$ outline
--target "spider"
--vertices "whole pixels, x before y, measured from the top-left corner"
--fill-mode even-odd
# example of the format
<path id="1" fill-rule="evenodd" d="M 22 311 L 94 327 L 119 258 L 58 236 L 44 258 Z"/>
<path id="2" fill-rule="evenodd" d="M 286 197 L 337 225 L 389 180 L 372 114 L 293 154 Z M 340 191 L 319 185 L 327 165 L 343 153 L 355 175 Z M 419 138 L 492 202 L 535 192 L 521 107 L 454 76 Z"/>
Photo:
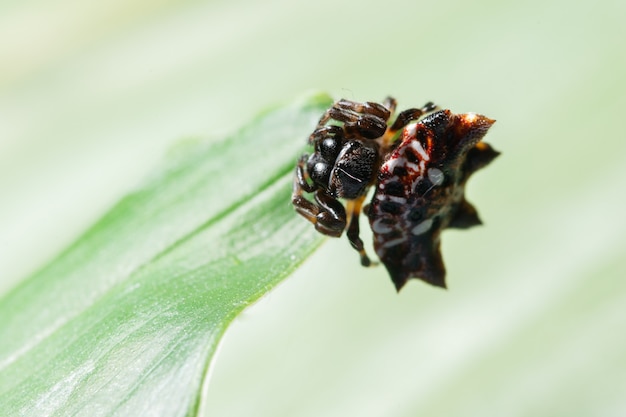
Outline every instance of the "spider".
<path id="1" fill-rule="evenodd" d="M 446 227 L 466 228 L 480 223 L 475 209 L 464 199 L 464 186 L 470 174 L 489 163 L 499 154 L 488 145 L 479 142 L 494 121 L 476 114 L 454 115 L 448 110 L 439 111 L 431 101 L 420 108 L 413 108 L 400 112 L 393 121 L 397 101 L 389 96 L 381 103 L 340 100 L 324 113 L 308 141 L 315 151 L 311 154 L 303 154 L 298 160 L 293 185 L 292 202 L 297 212 L 314 225 L 320 233 L 339 238 L 345 229 L 350 244 L 358 251 L 362 266 L 373 265 L 360 238 L 359 217 L 362 210 L 367 214 L 374 234 L 374 247 L 399 292 L 409 278 L 418 278 L 437 286 L 445 287 L 445 272 L 439 248 L 439 233 Z M 363 206 L 368 190 L 375 184 L 376 189 L 370 205 Z M 303 196 L 304 192 L 313 194 L 314 203 Z M 347 201 L 345 208 L 339 199 Z"/>
<path id="2" fill-rule="evenodd" d="M 435 109 L 434 103 L 428 103 L 420 109 L 411 109 L 401 112 L 392 125 L 388 127 L 388 122 L 395 111 L 397 101 L 389 96 L 382 104 L 371 102 L 360 103 L 343 99 L 337 102 L 324 113 L 308 141 L 315 151 L 312 155 L 303 154 L 298 161 L 293 188 L 292 202 L 298 213 L 315 225 L 316 230 L 328 236 L 339 237 L 347 227 L 347 236 L 352 246 L 359 252 L 362 266 L 371 266 L 371 261 L 366 253 L 361 239 L 358 219 L 369 187 L 374 184 L 384 155 L 388 151 L 392 139 L 399 130 L 412 121 L 417 119 L 427 112 Z M 303 192 L 314 193 L 315 204 L 301 196 Z M 331 120 L 344 123 L 342 125 L 326 125 Z M 337 199 L 342 198 L 346 200 L 346 209 Z"/>

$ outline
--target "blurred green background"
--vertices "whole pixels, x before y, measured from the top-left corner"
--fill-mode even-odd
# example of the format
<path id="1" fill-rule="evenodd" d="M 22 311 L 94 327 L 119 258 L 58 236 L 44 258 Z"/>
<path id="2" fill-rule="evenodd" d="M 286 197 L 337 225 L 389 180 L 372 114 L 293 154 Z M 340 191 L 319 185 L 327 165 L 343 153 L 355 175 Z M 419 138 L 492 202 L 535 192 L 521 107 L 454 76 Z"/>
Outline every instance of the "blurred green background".
<path id="1" fill-rule="evenodd" d="M 487 225 L 467 232 L 449 231 L 442 237 L 450 290 L 442 291 L 414 281 L 397 296 L 383 268 L 362 269 L 346 240 L 329 240 L 296 274 L 241 316 L 227 334 L 205 389 L 204 415 L 392 416 L 624 416 L 626 412 L 626 161 L 623 111 L 626 103 L 626 3 L 622 1 L 434 2 L 342 2 L 117 0 L 100 2 L 26 0 L 0 2 L 0 294 L 5 292 L 58 253 L 141 180 L 176 138 L 214 136 L 235 129 L 268 105 L 289 101 L 309 90 L 323 90 L 352 100 L 380 100 L 389 93 L 398 99 L 400 108 L 419 106 L 430 99 L 456 112 L 476 111 L 498 120 L 485 139 L 504 154 L 472 179 L 467 193 Z"/>

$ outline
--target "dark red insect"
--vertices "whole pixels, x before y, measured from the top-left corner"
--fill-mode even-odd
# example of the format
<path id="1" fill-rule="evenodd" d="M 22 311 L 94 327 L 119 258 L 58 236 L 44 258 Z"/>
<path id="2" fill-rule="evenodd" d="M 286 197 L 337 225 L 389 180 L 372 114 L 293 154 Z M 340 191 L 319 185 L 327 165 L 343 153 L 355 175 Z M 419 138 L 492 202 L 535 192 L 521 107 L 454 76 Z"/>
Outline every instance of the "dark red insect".
<path id="1" fill-rule="evenodd" d="M 445 228 L 468 228 L 481 223 L 474 207 L 464 197 L 465 183 L 471 174 L 491 162 L 499 153 L 481 140 L 494 121 L 484 116 L 471 113 L 456 115 L 447 110 L 437 111 L 431 102 L 421 108 L 402 111 L 390 124 L 396 105 L 395 99 L 387 98 L 383 104 L 340 100 L 324 113 L 308 142 L 314 146 L 314 153 L 302 155 L 297 166 L 292 201 L 298 213 L 314 224 L 317 230 L 326 235 L 338 237 L 346 230 L 349 241 L 360 254 L 362 265 L 371 265 L 359 235 L 359 217 L 369 186 L 376 186 L 370 205 L 365 208 L 374 234 L 374 246 L 377 254 L 387 269 L 397 289 L 401 289 L 409 278 L 419 278 L 435 286 L 445 287 L 445 270 L 440 251 L 440 233 Z M 303 192 L 314 193 L 314 203 L 303 197 Z M 346 200 L 346 208 L 340 203 L 339 198 Z"/>

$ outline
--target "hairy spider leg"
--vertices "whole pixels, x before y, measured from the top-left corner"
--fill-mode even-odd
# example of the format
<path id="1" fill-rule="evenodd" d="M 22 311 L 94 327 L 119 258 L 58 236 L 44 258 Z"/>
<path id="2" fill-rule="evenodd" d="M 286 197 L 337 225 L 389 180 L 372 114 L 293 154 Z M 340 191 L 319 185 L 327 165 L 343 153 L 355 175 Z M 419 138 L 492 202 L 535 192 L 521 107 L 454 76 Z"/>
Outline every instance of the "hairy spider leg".
<path id="1" fill-rule="evenodd" d="M 292 196 L 292 203 L 296 210 L 296 212 L 313 224 L 316 230 L 326 235 L 334 237 L 340 237 L 347 224 L 345 210 L 339 201 L 324 194 L 322 190 L 317 190 L 314 195 L 316 205 L 302 196 L 302 192 L 312 192 L 316 190 L 315 185 L 309 183 L 309 177 L 304 168 L 305 162 L 308 157 L 306 154 L 299 159 L 294 178 Z"/>
<path id="2" fill-rule="evenodd" d="M 413 108 L 405 110 L 399 113 L 393 124 L 387 129 L 380 142 L 383 152 L 391 148 L 392 144 L 397 133 L 402 129 L 412 122 L 418 120 L 423 116 L 438 109 L 438 108 L 433 102 L 428 102 L 420 108 Z"/>
<path id="3" fill-rule="evenodd" d="M 309 145 L 314 145 L 318 141 L 324 138 L 340 138 L 339 143 L 343 142 L 343 129 L 341 126 L 331 125 L 327 125 L 329 126 L 324 126 L 316 129 L 309 137 L 308 141 Z"/>
<path id="4" fill-rule="evenodd" d="M 390 111 L 383 105 L 373 102 L 367 102 L 363 103 L 342 99 L 341 99 L 323 114 L 318 123 L 317 128 L 324 126 L 331 119 L 346 123 L 354 123 L 361 117 L 364 115 L 374 116 L 384 120 L 386 122 L 390 116 Z"/>
<path id="5" fill-rule="evenodd" d="M 316 230 L 333 237 L 339 237 L 345 229 L 347 224 L 346 217 L 346 211 L 342 204 L 336 199 L 329 196 L 322 190 L 317 190 L 314 196 L 320 210 L 320 212 L 317 216 L 317 221 L 315 225 Z"/>

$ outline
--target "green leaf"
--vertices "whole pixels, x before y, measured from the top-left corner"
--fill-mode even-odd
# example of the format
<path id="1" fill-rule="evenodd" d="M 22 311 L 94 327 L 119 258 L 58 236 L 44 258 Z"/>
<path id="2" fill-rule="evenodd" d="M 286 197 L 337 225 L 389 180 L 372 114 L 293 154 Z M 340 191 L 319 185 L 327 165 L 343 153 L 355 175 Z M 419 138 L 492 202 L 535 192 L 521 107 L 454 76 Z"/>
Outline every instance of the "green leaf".
<path id="1" fill-rule="evenodd" d="M 225 329 L 237 314 L 283 280 L 322 240 L 308 224 L 296 216 L 289 203 L 293 166 L 300 149 L 323 109 L 332 101 L 327 95 L 319 95 L 265 113 L 234 134 L 219 142 L 189 141 L 176 146 L 147 184 L 120 201 L 110 212 L 58 258 L 0 299 L 0 414 L 4 416 L 134 415 L 171 416 L 196 415 L 202 386 L 209 365 Z"/>

